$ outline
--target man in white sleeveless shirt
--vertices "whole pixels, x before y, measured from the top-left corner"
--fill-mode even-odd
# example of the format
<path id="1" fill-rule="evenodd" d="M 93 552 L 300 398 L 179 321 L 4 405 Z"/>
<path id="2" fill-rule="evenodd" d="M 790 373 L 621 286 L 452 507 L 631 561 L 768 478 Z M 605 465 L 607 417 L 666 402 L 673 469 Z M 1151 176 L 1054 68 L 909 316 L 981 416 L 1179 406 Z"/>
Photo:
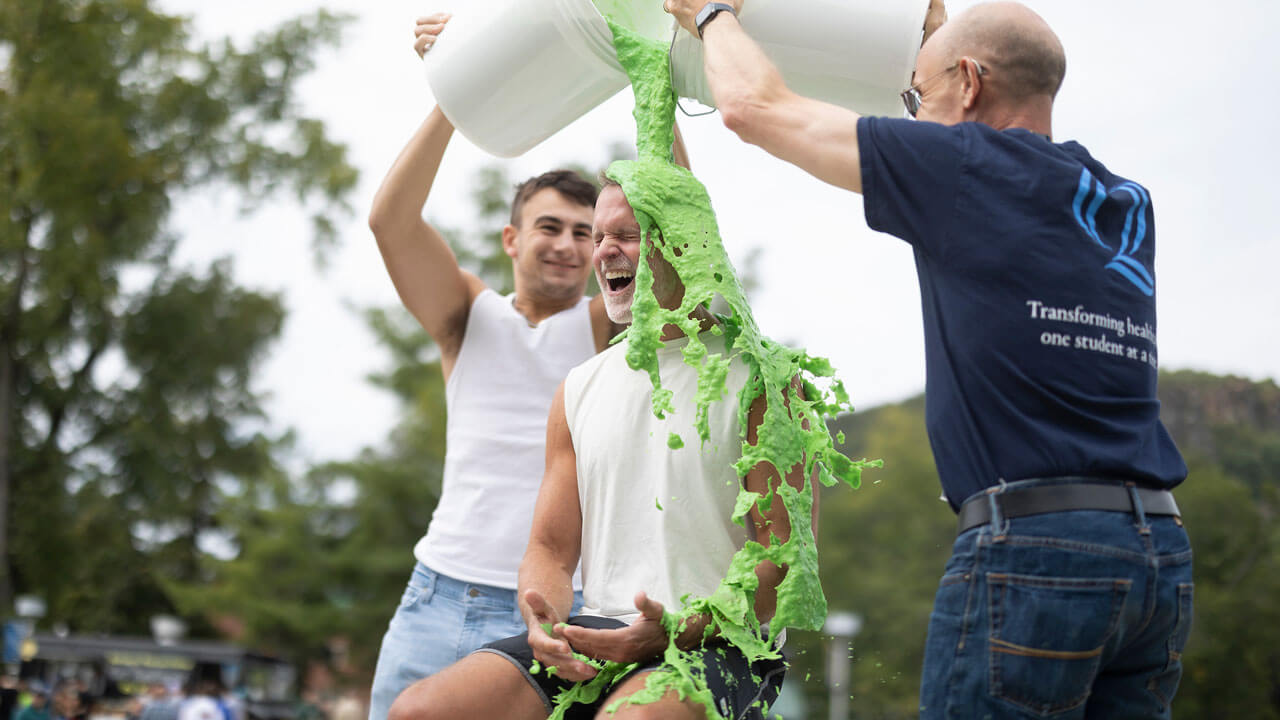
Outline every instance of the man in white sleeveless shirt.
<path id="1" fill-rule="evenodd" d="M 374 200 L 369 222 L 391 278 L 402 301 L 439 347 L 446 385 L 447 445 L 442 494 L 426 534 L 413 549 L 417 563 L 382 643 L 371 694 L 370 720 L 384 720 L 393 699 L 410 683 L 435 672 L 482 645 L 524 629 L 516 602 L 517 570 L 526 545 L 544 458 L 545 419 L 557 386 L 569 370 L 605 347 L 617 329 L 606 316 L 601 298 L 584 298 L 592 251 L 591 226 L 596 187 L 571 171 L 552 171 L 521 184 L 513 202 L 511 220 L 502 233 L 503 248 L 513 261 L 515 293 L 501 297 L 470 272 L 461 269 L 443 236 L 421 216 L 454 127 L 438 107 L 432 111 L 395 161 Z M 449 17 L 443 14 L 419 19 L 415 32 L 417 52 L 424 53 Z"/>
<path id="2" fill-rule="evenodd" d="M 668 638 L 660 623 L 665 606 L 678 607 L 681 595 L 710 596 L 727 572 L 732 557 L 748 539 L 786 542 L 790 529 L 784 506 L 777 501 L 764 513 L 754 506 L 750 530 L 730 521 L 740 486 L 764 495 L 781 482 L 776 473 L 759 466 L 740 479 L 733 467 L 741 448 L 736 393 L 748 381 L 746 365 L 735 360 L 728 373 L 726 398 L 709 406 L 710 441 L 673 452 L 666 444 L 670 433 L 692 434 L 697 371 L 684 363 L 681 350 L 688 340 L 675 325 L 667 325 L 658 359 L 663 386 L 673 391 L 675 411 L 660 421 L 651 412 L 649 378 L 626 365 L 625 344 L 614 346 L 573 369 L 555 395 L 548 420 L 546 470 L 537 503 L 529 545 L 520 568 L 519 594 L 527 632 L 490 644 L 442 672 L 408 688 L 392 706 L 391 720 L 499 718 L 538 720 L 548 717 L 556 694 L 573 683 L 594 676 L 596 670 L 572 656 L 575 651 L 597 659 L 640 663 L 639 668 L 610 688 L 597 703 L 571 706 L 566 718 L 610 717 L 603 708 L 644 688 L 647 675 L 660 667 Z M 595 208 L 593 262 L 610 319 L 629 324 L 641 246 L 640 228 L 620 186 L 606 182 Z M 749 663 L 736 648 L 713 638 L 701 647 L 707 682 L 720 715 L 730 718 L 757 718 L 775 697 L 784 673 L 781 661 Z M 691 698 L 682 701 L 673 693 L 646 705 L 620 705 L 613 717 L 705 718 L 706 709 Z M 648 257 L 655 296 L 664 308 L 678 308 L 685 290 L 673 268 L 655 252 Z M 776 607 L 776 588 L 786 571 L 765 562 L 758 569 L 757 616 L 767 622 Z M 581 558 L 584 605 L 580 615 L 571 617 L 573 573 Z M 692 623 L 677 641 L 684 649 L 699 647 L 706 620 Z M 753 442 L 766 405 L 757 399 L 748 413 L 748 441 Z M 702 337 L 711 352 L 724 352 L 723 340 L 707 331 Z M 785 479 L 798 488 L 804 484 L 802 464 Z M 715 322 L 709 312 L 698 310 L 705 331 Z M 556 673 L 532 672 L 536 662 Z"/>

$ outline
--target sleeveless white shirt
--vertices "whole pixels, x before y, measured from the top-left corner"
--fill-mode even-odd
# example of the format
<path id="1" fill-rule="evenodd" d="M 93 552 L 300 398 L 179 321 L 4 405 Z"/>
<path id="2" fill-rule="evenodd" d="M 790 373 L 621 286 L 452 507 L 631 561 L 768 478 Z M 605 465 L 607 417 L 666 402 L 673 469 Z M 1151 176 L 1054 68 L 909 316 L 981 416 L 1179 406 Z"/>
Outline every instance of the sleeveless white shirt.
<path id="1" fill-rule="evenodd" d="M 693 426 L 697 372 L 683 362 L 681 351 L 689 339 L 680 337 L 658 351 L 662 384 L 673 392 L 676 411 L 659 421 L 651 410 L 651 385 L 647 374 L 627 367 L 625 343 L 612 347 L 575 368 L 565 380 L 565 410 L 576 456 L 578 492 L 583 524 L 581 560 L 584 600 L 583 614 L 610 617 L 631 623 L 639 616 L 634 604 L 634 593 L 643 590 L 670 610 L 678 609 L 681 595 L 711 596 L 726 573 L 732 557 L 753 535 L 730 520 L 742 482 L 733 467 L 741 454 L 737 394 L 747 380 L 747 366 L 734 360 L 726 382 L 727 395 L 709 407 L 710 440 L 702 447 Z M 704 332 L 702 337 L 711 353 L 724 353 L 723 339 Z M 671 432 L 680 434 L 686 447 L 675 451 L 667 446 Z"/>
<path id="2" fill-rule="evenodd" d="M 532 327 L 513 305 L 514 296 L 502 296 L 487 288 L 473 301 L 458 357 L 446 384 L 447 444 L 442 493 L 427 532 L 414 548 L 415 558 L 433 570 L 461 581 L 512 589 L 517 587 L 517 572 L 528 541 L 535 502 L 545 468 L 546 420 L 556 390 L 571 368 L 596 354 L 587 298 Z"/>

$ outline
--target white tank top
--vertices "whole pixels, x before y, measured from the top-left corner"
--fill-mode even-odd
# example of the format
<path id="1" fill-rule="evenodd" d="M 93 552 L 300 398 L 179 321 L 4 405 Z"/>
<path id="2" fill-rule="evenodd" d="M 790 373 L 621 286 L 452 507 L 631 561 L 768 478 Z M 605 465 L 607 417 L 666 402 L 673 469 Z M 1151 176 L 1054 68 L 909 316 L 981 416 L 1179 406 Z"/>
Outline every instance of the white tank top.
<path id="1" fill-rule="evenodd" d="M 485 289 L 471 307 L 461 348 L 446 386 L 447 444 L 442 493 L 426 534 L 414 548 L 415 557 L 434 571 L 468 582 L 512 589 L 517 587 L 517 572 L 528 541 L 534 505 L 545 467 L 546 420 L 555 391 L 571 368 L 596 354 L 587 299 L 532 326 L 514 307 L 513 298 Z"/>
<path id="2" fill-rule="evenodd" d="M 662 386 L 673 391 L 675 412 L 659 421 L 651 410 L 651 383 L 646 373 L 630 369 L 625 362 L 625 343 L 612 347 L 575 368 L 565 380 L 565 408 L 576 456 L 579 501 L 583 520 L 581 564 L 585 614 L 616 618 L 631 623 L 640 615 L 634 606 L 634 594 L 642 589 L 670 610 L 678 610 L 681 595 L 711 596 L 726 573 L 732 557 L 753 535 L 730 520 L 742 482 L 733 467 L 741 454 L 737 393 L 747 380 L 747 367 L 739 361 L 732 362 L 726 384 L 727 396 L 709 407 L 710 440 L 702 447 L 693 426 L 697 373 L 683 362 L 682 349 L 689 340 L 681 337 L 658 351 Z M 723 339 L 703 333 L 709 352 L 723 354 Z M 681 436 L 686 447 L 671 451 L 667 440 L 673 431 Z"/>

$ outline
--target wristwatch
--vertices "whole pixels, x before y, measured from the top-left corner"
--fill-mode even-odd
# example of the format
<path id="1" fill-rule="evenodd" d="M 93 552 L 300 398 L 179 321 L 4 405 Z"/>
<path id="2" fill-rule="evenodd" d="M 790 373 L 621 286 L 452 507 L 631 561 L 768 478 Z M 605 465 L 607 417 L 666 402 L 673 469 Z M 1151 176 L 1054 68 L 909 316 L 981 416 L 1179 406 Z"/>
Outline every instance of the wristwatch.
<path id="1" fill-rule="evenodd" d="M 708 2 L 698 13 L 695 18 L 695 25 L 700 39 L 702 37 L 704 28 L 712 19 L 722 11 L 726 11 L 732 14 L 736 17 L 736 13 L 732 5 L 721 2 Z"/>

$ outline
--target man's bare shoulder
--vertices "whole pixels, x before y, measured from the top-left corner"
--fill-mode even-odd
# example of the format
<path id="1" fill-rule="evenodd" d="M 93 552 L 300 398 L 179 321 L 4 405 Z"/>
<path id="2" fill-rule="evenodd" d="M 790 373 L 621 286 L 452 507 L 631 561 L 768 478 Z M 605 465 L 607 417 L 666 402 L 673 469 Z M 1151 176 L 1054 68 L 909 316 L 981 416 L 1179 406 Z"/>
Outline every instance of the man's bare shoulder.
<path id="1" fill-rule="evenodd" d="M 587 359 L 570 370 L 565 382 L 567 387 L 575 383 L 580 386 L 599 373 L 611 364 L 620 362 L 625 364 L 626 342 L 622 340 L 608 347 Z"/>

